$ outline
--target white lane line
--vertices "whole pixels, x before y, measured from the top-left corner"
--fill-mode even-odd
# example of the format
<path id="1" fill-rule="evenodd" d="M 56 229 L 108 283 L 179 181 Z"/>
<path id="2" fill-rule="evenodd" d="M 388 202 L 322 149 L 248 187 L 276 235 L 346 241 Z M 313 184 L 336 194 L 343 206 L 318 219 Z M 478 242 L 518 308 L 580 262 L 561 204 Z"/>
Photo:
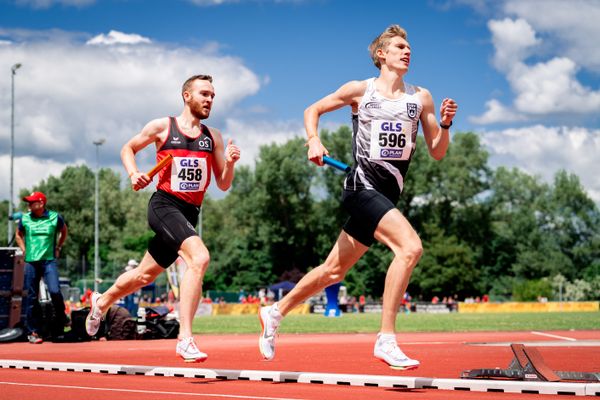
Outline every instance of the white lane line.
<path id="1" fill-rule="evenodd" d="M 26 386 L 33 387 L 55 388 L 62 389 L 77 389 L 102 391 L 121 392 L 139 393 L 148 394 L 186 395 L 188 396 L 214 397 L 244 399 L 267 400 L 304 400 L 306 399 L 293 398 L 267 397 L 226 394 L 210 394 L 206 393 L 166 391 L 144 390 L 131 389 L 111 388 L 105 388 L 85 386 L 56 385 L 46 384 L 23 383 L 11 382 L 4 382 L 0 381 L 0 385 Z"/>
<path id="2" fill-rule="evenodd" d="M 573 338 L 556 335 L 542 332 L 536 331 L 531 331 L 531 333 L 537 335 L 550 337 L 563 340 L 572 341 L 577 341 L 577 339 Z"/>
<path id="3" fill-rule="evenodd" d="M 425 342 L 409 342 L 399 341 L 398 344 L 401 345 L 439 345 L 458 344 L 462 344 L 461 342 L 451 341 L 445 341 Z"/>
<path id="4" fill-rule="evenodd" d="M 0 368 L 52 371 L 100 373 L 118 375 L 134 375 L 179 377 L 226 380 L 239 380 L 269 382 L 286 382 L 313 384 L 369 387 L 419 389 L 464 390 L 483 392 L 499 391 L 510 393 L 562 394 L 585 395 L 587 390 L 594 394 L 600 390 L 600 385 L 591 385 L 580 383 L 490 380 L 484 379 L 447 379 L 391 375 L 336 374 L 317 372 L 304 372 L 249 370 L 235 370 L 183 368 L 106 364 L 65 363 L 38 361 L 14 360 L 0 360 Z M 279 399 L 253 397 L 257 400 L 283 400 Z"/>

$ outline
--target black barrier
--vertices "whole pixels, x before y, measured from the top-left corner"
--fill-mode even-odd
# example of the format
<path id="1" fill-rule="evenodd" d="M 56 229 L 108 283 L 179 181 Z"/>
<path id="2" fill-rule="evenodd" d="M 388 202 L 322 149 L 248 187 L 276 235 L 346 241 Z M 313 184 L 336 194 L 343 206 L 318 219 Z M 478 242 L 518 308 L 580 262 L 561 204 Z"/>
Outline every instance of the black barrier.
<path id="1" fill-rule="evenodd" d="M 14 328 L 24 320 L 24 314 L 25 310 L 22 306 L 23 298 L 26 294 L 26 290 L 24 290 L 24 262 L 21 250 L 16 247 L 0 247 L 0 329 Z"/>

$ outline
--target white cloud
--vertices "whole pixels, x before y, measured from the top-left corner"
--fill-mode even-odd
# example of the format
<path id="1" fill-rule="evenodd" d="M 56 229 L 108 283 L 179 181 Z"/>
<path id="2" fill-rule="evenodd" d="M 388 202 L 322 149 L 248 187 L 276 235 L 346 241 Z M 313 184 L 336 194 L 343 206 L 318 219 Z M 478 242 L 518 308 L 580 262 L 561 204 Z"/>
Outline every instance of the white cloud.
<path id="1" fill-rule="evenodd" d="M 195 5 L 202 6 L 215 6 L 230 3 L 238 3 L 241 1 L 239 0 L 189 0 L 189 2 Z"/>
<path id="2" fill-rule="evenodd" d="M 18 204 L 18 199 L 19 191 L 24 188 L 30 188 L 35 184 L 42 180 L 47 179 L 50 175 L 59 176 L 64 169 L 68 166 L 67 164 L 45 159 L 29 156 L 15 156 L 14 161 L 14 171 L 13 175 L 15 184 L 14 188 L 15 204 Z M 10 190 L 9 186 L 10 178 L 10 156 L 4 154 L 0 156 L 0 163 L 3 167 L 0 170 L 0 181 L 7 184 L 0 187 L 0 198 L 8 199 Z M 82 164 L 82 160 L 74 160 L 73 164 Z"/>
<path id="3" fill-rule="evenodd" d="M 512 106 L 503 105 L 497 100 L 487 101 L 487 110 L 483 115 L 469 118 L 474 123 L 487 124 L 507 122 L 506 115 L 514 115 L 521 119 L 531 118 L 554 114 L 577 113 L 581 114 L 594 113 L 600 108 L 600 91 L 583 85 L 576 77 L 580 67 L 573 59 L 564 56 L 551 58 L 547 61 L 527 64 L 527 59 L 540 48 L 543 41 L 536 37 L 536 32 L 530 22 L 520 18 L 514 20 L 507 18 L 500 20 L 493 20 L 488 23 L 495 49 L 494 66 L 505 74 L 515 96 Z"/>
<path id="4" fill-rule="evenodd" d="M 507 0 L 504 6 L 504 11 L 509 15 L 525 19 L 538 32 L 548 34 L 551 48 L 556 53 L 571 59 L 578 65 L 596 72 L 600 72 L 600 48 L 597 44 L 597 40 L 600 36 L 600 3 L 596 0 L 544 0 L 542 13 L 540 9 L 541 5 L 539 0 Z"/>
<path id="5" fill-rule="evenodd" d="M 538 175 L 550 183 L 556 172 L 561 169 L 577 175 L 591 198 L 596 202 L 600 204 L 600 180 L 597 173 L 598 155 L 600 151 L 600 129 L 590 129 L 579 127 L 548 127 L 539 125 L 529 127 L 482 133 L 482 142 L 490 152 L 490 164 L 495 167 L 500 166 L 517 167 L 528 173 Z"/>
<path id="6" fill-rule="evenodd" d="M 80 34 L 70 36 L 63 31 L 38 33 L 20 30 L 16 35 L 20 39 L 9 45 L 0 46 L 0 70 L 8 71 L 12 64 L 19 62 L 24 64 L 15 77 L 15 158 L 30 157 L 38 164 L 69 165 L 78 160 L 95 161 L 93 141 L 102 137 L 108 140 L 102 147 L 102 165 L 120 167 L 119 152 L 122 145 L 152 119 L 180 113 L 182 108 L 181 85 L 189 76 L 200 73 L 213 74 L 216 93 L 215 104 L 208 125 L 223 126 L 225 115 L 230 115 L 239 101 L 256 93 L 261 88 L 261 78 L 245 66 L 240 59 L 201 49 L 168 46 L 158 43 L 86 45 Z M 43 177 L 36 168 L 25 178 L 15 179 L 15 193 L 22 187 L 31 187 Z M 2 79 L 0 83 L 0 109 L 10 110 L 10 79 Z M 2 146 L 0 153 L 0 170 L 7 171 L 9 146 Z M 149 150 L 140 155 L 141 169 L 151 165 L 153 157 Z M 10 127 L 10 112 L 0 113 L 0 126 Z M 0 143 L 9 143 L 10 129 L 1 129 Z M 8 185 L 1 184 L 0 199 L 8 197 Z M 11 32 L 4 29 L 3 34 L 9 37 Z"/>
<path id="7" fill-rule="evenodd" d="M 497 68 L 502 71 L 510 71 L 515 62 L 519 62 L 529 56 L 531 48 L 541 43 L 535 36 L 535 32 L 529 24 L 525 20 L 521 19 L 513 20 L 506 18 L 502 20 L 492 20 L 488 22 L 488 27 L 492 34 L 492 42 L 495 48 L 494 63 Z"/>
<path id="8" fill-rule="evenodd" d="M 27 6 L 36 9 L 46 9 L 51 7 L 55 5 L 70 6 L 79 7 L 84 7 L 95 3 L 95 0 L 16 0 L 16 5 Z"/>
<path id="9" fill-rule="evenodd" d="M 208 6 L 217 6 L 225 4 L 250 3 L 255 3 L 269 1 L 273 3 L 301 3 L 307 0 L 188 0 L 189 3 L 199 6 L 203 7 Z"/>
<path id="10" fill-rule="evenodd" d="M 518 111 L 529 114 L 572 113 L 596 113 L 600 108 L 600 90 L 595 91 L 583 86 L 576 78 L 577 66 L 572 60 L 562 57 L 558 57 L 544 63 L 540 62 L 530 67 L 523 64 L 515 64 L 508 76 L 511 85 L 517 96 L 514 101 L 515 107 Z"/>
<path id="11" fill-rule="evenodd" d="M 524 115 L 520 114 L 514 110 L 510 109 L 495 99 L 493 99 L 486 102 L 486 112 L 482 115 L 469 117 L 469 121 L 476 124 L 492 124 L 498 122 L 506 123 L 511 122 L 523 121 L 527 119 Z"/>
<path id="12" fill-rule="evenodd" d="M 225 127 L 222 132 L 226 143 L 228 138 L 232 138 L 235 144 L 241 148 L 242 154 L 239 164 L 244 165 L 254 165 L 259 153 L 260 146 L 270 144 L 282 144 L 295 137 L 304 137 L 305 133 L 303 125 L 301 121 L 262 121 L 231 119 L 227 119 Z"/>
<path id="13" fill-rule="evenodd" d="M 103 45 L 126 44 L 130 44 L 151 43 L 150 39 L 137 34 L 128 34 L 117 31 L 112 30 L 106 35 L 102 34 L 98 35 L 87 41 L 87 45 Z"/>

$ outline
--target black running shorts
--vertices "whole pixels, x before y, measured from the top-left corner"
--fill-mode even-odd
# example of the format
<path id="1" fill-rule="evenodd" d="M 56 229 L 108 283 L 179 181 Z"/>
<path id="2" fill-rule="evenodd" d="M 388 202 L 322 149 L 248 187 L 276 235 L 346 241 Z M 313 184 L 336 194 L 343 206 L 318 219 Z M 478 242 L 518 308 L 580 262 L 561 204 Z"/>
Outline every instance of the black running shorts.
<path id="1" fill-rule="evenodd" d="M 374 241 L 374 233 L 380 221 L 387 212 L 395 208 L 395 204 L 387 197 L 375 190 L 368 190 L 364 189 L 355 191 L 343 190 L 342 201 L 344 207 L 350 215 L 343 227 L 344 231 L 365 246 L 370 247 Z"/>
<path id="2" fill-rule="evenodd" d="M 150 254 L 161 267 L 167 268 L 177 259 L 179 250 L 183 242 L 188 238 L 192 236 L 198 235 L 195 229 L 198 221 L 199 212 L 199 208 L 176 197 L 163 191 L 158 190 L 154 193 L 150 199 L 148 206 L 148 222 L 155 235 L 150 241 L 148 246 L 148 250 Z"/>

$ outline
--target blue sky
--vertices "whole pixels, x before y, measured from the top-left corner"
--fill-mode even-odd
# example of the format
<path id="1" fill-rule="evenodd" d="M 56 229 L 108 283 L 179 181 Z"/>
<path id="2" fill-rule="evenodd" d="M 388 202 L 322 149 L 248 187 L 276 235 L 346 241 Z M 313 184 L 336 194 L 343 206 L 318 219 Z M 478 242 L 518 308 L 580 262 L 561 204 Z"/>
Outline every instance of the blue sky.
<path id="1" fill-rule="evenodd" d="M 217 96 L 209 123 L 242 146 L 242 162 L 252 166 L 261 144 L 284 141 L 303 134 L 302 114 L 305 107 L 348 81 L 378 75 L 366 49 L 371 40 L 391 23 L 405 27 L 412 50 L 411 68 L 404 80 L 430 89 L 438 108 L 443 97 L 452 97 L 460 104 L 453 130 L 477 132 L 488 149 L 492 166 L 515 166 L 549 180 L 559 168 L 578 174 L 590 196 L 600 203 L 600 179 L 595 171 L 600 147 L 600 48 L 594 40 L 600 36 L 600 2 L 593 0 L 523 0 L 355 1 L 333 0 L 155 0 L 0 0 L 0 127 L 0 199 L 8 198 L 10 125 L 10 67 L 20 61 L 24 66 L 16 74 L 15 192 L 74 164 L 96 165 L 93 141 L 101 137 L 108 139 L 101 149 L 101 165 L 123 173 L 118 154 L 122 144 L 152 118 L 180 114 L 180 85 L 190 74 L 208 73 L 214 76 Z M 323 117 L 321 127 L 333 129 L 349 122 L 349 110 L 344 109 Z M 153 161 L 152 150 L 140 154 L 140 168 L 149 168 Z"/>

